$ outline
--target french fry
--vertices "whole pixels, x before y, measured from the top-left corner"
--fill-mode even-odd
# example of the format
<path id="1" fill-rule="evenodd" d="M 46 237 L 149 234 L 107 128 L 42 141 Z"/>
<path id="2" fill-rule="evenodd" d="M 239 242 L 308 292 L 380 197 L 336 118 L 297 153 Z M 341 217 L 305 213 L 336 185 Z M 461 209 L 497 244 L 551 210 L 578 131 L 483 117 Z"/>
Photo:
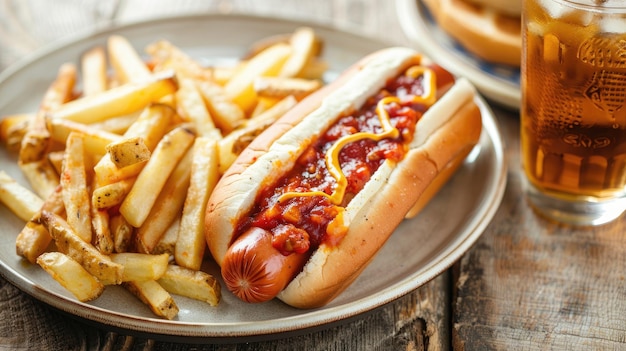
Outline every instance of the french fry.
<path id="1" fill-rule="evenodd" d="M 17 255 L 24 257 L 32 264 L 36 264 L 36 259 L 49 248 L 52 241 L 52 237 L 47 230 L 44 225 L 40 223 L 40 218 L 42 211 L 47 211 L 59 215 L 64 215 L 65 211 L 62 198 L 62 190 L 60 184 L 51 195 L 45 199 L 39 211 L 27 222 L 18 235 L 16 239 L 16 251 Z"/>
<path id="2" fill-rule="evenodd" d="M 174 219 L 154 248 L 151 253 L 154 254 L 159 254 L 166 253 L 173 256 L 176 244 L 178 237 L 178 229 L 180 225 L 180 220 L 181 214 L 177 212 L 176 218 Z"/>
<path id="3" fill-rule="evenodd" d="M 50 196 L 44 199 L 44 202 L 41 208 L 30 220 L 40 223 L 40 217 L 42 212 L 45 211 L 61 216 L 65 216 L 65 207 L 63 201 L 63 190 L 61 185 L 59 184 L 50 195 Z"/>
<path id="4" fill-rule="evenodd" d="M 115 253 L 110 255 L 112 261 L 124 266 L 123 281 L 134 281 L 157 280 L 165 274 L 169 261 L 169 254 L 166 253 L 157 255 L 138 253 L 128 253 Z"/>
<path id="5" fill-rule="evenodd" d="M 83 266 L 86 270 L 97 278 L 101 282 L 106 285 L 116 285 L 121 283 L 122 281 L 124 267 L 112 261 L 108 256 L 101 253 L 93 246 L 85 241 L 74 232 L 64 219 L 57 215 L 46 211 L 42 211 L 41 218 L 42 222 L 54 240 L 59 251 L 66 254 L 71 257 Z"/>
<path id="6" fill-rule="evenodd" d="M 110 228 L 110 215 L 108 211 L 100 209 L 92 205 L 90 207 L 93 232 L 94 237 L 93 242 L 94 246 L 103 254 L 111 254 L 114 250 L 114 243 L 112 234 Z M 95 188 L 95 179 L 92 179 L 92 188 Z"/>
<path id="7" fill-rule="evenodd" d="M 290 36 L 289 43 L 292 49 L 292 53 L 283 66 L 279 74 L 280 77 L 298 77 L 308 63 L 319 51 L 318 41 L 315 34 L 314 30 L 308 27 L 302 27 L 295 30 L 295 32 Z"/>
<path id="8" fill-rule="evenodd" d="M 0 201 L 17 216 L 26 222 L 30 220 L 41 208 L 44 202 L 45 201 L 29 189 L 23 186 L 5 172 L 0 170 Z"/>
<path id="9" fill-rule="evenodd" d="M 138 252 L 149 253 L 153 253 L 154 249 L 172 223 L 180 213 L 183 207 L 190 182 L 190 177 L 193 153 L 189 150 L 182 158 L 165 183 L 147 217 L 141 226 L 137 229 L 136 236 L 136 244 Z"/>
<path id="10" fill-rule="evenodd" d="M 27 163 L 23 163 L 19 162 L 18 165 L 20 169 L 26 178 L 34 192 L 43 199 L 45 199 L 53 193 L 59 184 L 59 176 L 55 169 L 47 159 L 44 159 L 39 161 Z"/>
<path id="11" fill-rule="evenodd" d="M 134 229 L 125 219 L 121 214 L 116 214 L 118 215 L 111 216 L 109 225 L 111 234 L 113 238 L 114 246 L 114 252 L 120 253 L 129 251 L 133 240 Z"/>
<path id="12" fill-rule="evenodd" d="M 138 118 L 142 111 L 141 110 L 129 114 L 112 117 L 101 121 L 89 124 L 92 128 L 120 135 L 124 134 L 128 129 Z"/>
<path id="13" fill-rule="evenodd" d="M 245 121 L 241 128 L 244 128 L 256 125 L 263 125 L 269 121 L 274 122 L 289 110 L 297 104 L 297 100 L 293 95 L 289 95 L 275 103 L 268 109 L 262 113 L 256 115 Z"/>
<path id="14" fill-rule="evenodd" d="M 323 80 L 324 74 L 328 70 L 329 66 L 328 62 L 323 59 L 316 57 L 314 57 L 303 69 L 297 77 L 305 79 L 310 79 Z"/>
<path id="15" fill-rule="evenodd" d="M 257 95 L 261 98 L 266 98 L 278 100 L 282 99 L 290 95 L 292 95 L 299 101 L 319 89 L 322 85 L 321 81 L 317 80 L 298 78 L 270 77 L 257 77 L 254 82 L 254 89 Z"/>
<path id="16" fill-rule="evenodd" d="M 176 243 L 174 257 L 177 264 L 190 269 L 199 270 L 201 266 L 206 246 L 206 241 L 204 233 L 204 215 L 208 198 L 219 179 L 217 146 L 216 141 L 208 138 L 200 137 L 195 140 L 193 148 L 193 157 L 191 167 L 190 182 L 188 187 Z"/>
<path id="17" fill-rule="evenodd" d="M 37 258 L 37 264 L 40 266 L 58 282 L 75 296 L 80 301 L 84 302 L 93 300 L 100 296 L 104 290 L 104 285 L 86 270 L 77 262 L 70 257 L 60 252 L 49 252 L 43 254 Z"/>
<path id="18" fill-rule="evenodd" d="M 35 264 L 38 257 L 46 251 L 52 241 L 52 238 L 46 228 L 41 224 L 30 221 L 25 225 L 16 238 L 16 254 L 27 259 L 30 263 Z"/>
<path id="19" fill-rule="evenodd" d="M 289 96 L 277 103 L 271 108 L 265 112 L 248 120 L 242 125 L 220 140 L 218 141 L 219 167 L 219 173 L 223 174 L 231 165 L 244 148 L 257 136 L 283 114 L 297 103 L 296 99 L 293 96 Z"/>
<path id="20" fill-rule="evenodd" d="M 22 139 L 20 148 L 19 157 L 20 162 L 25 163 L 40 161 L 48 150 L 50 146 L 50 135 L 46 125 L 46 121 L 45 112 L 41 111 L 36 114 L 33 119 L 29 121 L 27 130 Z"/>
<path id="21" fill-rule="evenodd" d="M 47 159 L 56 173 L 59 175 L 62 173 L 62 164 L 65 154 L 64 150 L 61 150 L 57 151 L 52 151 L 47 154 Z"/>
<path id="22" fill-rule="evenodd" d="M 292 34 L 290 33 L 282 33 L 269 36 L 263 37 L 250 44 L 246 53 L 242 57 L 242 61 L 246 62 L 263 51 L 277 44 L 289 44 L 289 41 Z"/>
<path id="23" fill-rule="evenodd" d="M 70 133 L 73 132 L 79 132 L 85 136 L 84 141 L 84 145 L 86 153 L 91 154 L 95 156 L 100 155 L 104 155 L 106 151 L 106 146 L 111 143 L 117 142 L 122 139 L 120 135 L 105 131 L 101 129 L 94 128 L 93 126 L 64 119 L 53 119 L 49 121 L 49 128 L 52 140 L 65 144 Z"/>
<path id="24" fill-rule="evenodd" d="M 157 197 L 166 181 L 178 162 L 182 158 L 193 142 L 195 135 L 189 130 L 182 126 L 176 128 L 164 136 L 155 149 L 150 159 L 138 176 L 132 188 L 120 206 L 119 210 L 124 216 L 129 223 L 135 227 L 140 227 L 144 222 L 155 202 Z"/>
<path id="25" fill-rule="evenodd" d="M 119 168 L 122 168 L 147 161 L 150 157 L 151 152 L 141 137 L 130 137 L 132 138 L 127 138 L 111 143 L 106 146 L 106 150 L 114 164 Z"/>
<path id="26" fill-rule="evenodd" d="M 173 71 L 164 71 L 154 75 L 150 79 L 134 82 L 130 82 L 97 94 L 86 96 L 67 102 L 51 113 L 51 118 L 63 118 L 87 124 L 98 122 L 113 117 L 132 113 L 142 109 L 151 103 L 157 102 L 162 98 L 167 95 L 173 94 L 178 88 Z"/>
<path id="27" fill-rule="evenodd" d="M 254 108 L 250 113 L 249 116 L 250 119 L 255 117 L 265 112 L 271 108 L 277 103 L 276 99 L 272 99 L 268 98 L 258 97 L 257 102 Z"/>
<path id="28" fill-rule="evenodd" d="M 87 177 L 87 167 L 85 163 L 85 155 L 83 145 L 84 136 L 80 133 L 72 132 L 68 137 L 66 145 L 65 154 L 60 180 L 62 188 L 63 200 L 66 209 L 67 221 L 71 228 L 86 242 L 91 242 L 92 236 L 92 230 L 90 200 Z"/>
<path id="29" fill-rule="evenodd" d="M 225 92 L 228 98 L 239 105 L 245 111 L 251 111 L 255 104 L 256 96 L 253 87 L 253 82 L 256 77 L 261 76 L 274 76 L 278 74 L 282 66 L 289 56 L 291 52 L 291 47 L 286 44 L 277 44 L 264 50 L 249 60 L 242 69 L 235 74 L 225 85 Z"/>
<path id="30" fill-rule="evenodd" d="M 99 209 L 107 209 L 121 204 L 126 196 L 130 191 L 136 179 L 135 177 L 125 179 L 94 189 L 91 200 L 92 204 L 92 207 Z"/>
<path id="31" fill-rule="evenodd" d="M 151 104 L 144 109 L 138 118 L 128 129 L 123 136 L 124 138 L 141 137 L 148 148 L 152 151 L 167 132 L 173 121 L 174 115 L 174 111 L 171 107 L 161 104 Z M 111 161 L 110 157 L 106 156 L 101 158 L 94 168 L 96 179 L 98 186 L 102 186 L 109 184 L 138 175 L 146 164 L 142 163 L 120 169 Z"/>
<path id="32" fill-rule="evenodd" d="M 26 132 L 30 120 L 33 119 L 35 114 L 23 113 L 25 114 L 19 114 L 7 116 L 0 120 L 0 141 L 4 142 L 8 150 L 13 151 L 19 151 L 22 140 Z"/>
<path id="33" fill-rule="evenodd" d="M 107 50 L 109 54 L 109 60 L 115 72 L 116 78 L 120 80 L 123 83 L 144 81 L 149 79 L 151 75 L 150 71 L 135 49 L 125 37 L 118 35 L 111 35 L 107 41 Z"/>
<path id="34" fill-rule="evenodd" d="M 158 316 L 165 318 L 169 320 L 175 318 L 179 311 L 179 309 L 171 295 L 160 285 L 155 280 L 147 280 L 145 281 L 130 281 L 123 284 L 124 287 L 149 307 L 152 312 Z"/>
<path id="35" fill-rule="evenodd" d="M 218 66 L 214 66 L 210 67 L 212 74 L 212 81 L 220 85 L 220 86 L 224 86 L 235 74 L 246 65 L 242 62 L 237 63 L 239 64 L 224 66 L 226 65 Z"/>
<path id="36" fill-rule="evenodd" d="M 57 109 L 73 97 L 72 93 L 76 79 L 76 68 L 74 64 L 66 63 L 59 68 L 57 76 L 55 80 L 47 89 L 37 112 L 28 124 L 26 132 L 22 140 L 19 156 L 19 162 L 26 163 L 40 161 L 45 158 L 45 153 L 50 149 L 50 134 L 48 130 L 46 122 L 47 114 Z"/>
<path id="37" fill-rule="evenodd" d="M 123 135 L 124 138 L 141 137 L 150 150 L 154 149 L 158 143 L 169 130 L 172 124 L 175 124 L 175 110 L 170 106 L 159 103 L 152 103 L 144 109 L 136 120 L 127 130 Z"/>
<path id="38" fill-rule="evenodd" d="M 243 128 L 237 129 L 218 142 L 218 155 L 219 164 L 218 168 L 220 174 L 223 174 L 232 164 L 244 148 L 266 128 L 273 122 L 268 121 L 264 123 L 258 123 L 247 125 Z"/>
<path id="39" fill-rule="evenodd" d="M 84 53 L 81 58 L 81 67 L 83 91 L 83 95 L 91 95 L 105 91 L 108 87 L 107 69 L 106 54 L 104 48 L 100 46 L 96 46 Z"/>
<path id="40" fill-rule="evenodd" d="M 197 271 L 174 265 L 169 265 L 164 275 L 157 281 L 164 289 L 173 294 L 184 296 L 206 302 L 212 306 L 217 306 L 221 298 L 221 287 L 218 281 L 211 275 L 202 271 Z"/>
<path id="41" fill-rule="evenodd" d="M 112 235 L 110 229 L 110 218 L 109 213 L 105 210 L 100 210 L 94 207 L 91 207 L 91 214 L 93 233 L 94 240 L 93 238 L 94 245 L 101 253 L 106 254 L 111 254 L 114 250 L 114 244 Z"/>
<path id="42" fill-rule="evenodd" d="M 196 86 L 203 99 L 216 126 L 220 128 L 227 135 L 247 118 L 240 106 L 228 99 L 222 86 L 211 81 L 205 81 L 195 80 Z"/>
<path id="43" fill-rule="evenodd" d="M 202 80 L 213 80 L 213 70 L 204 67 L 190 57 L 184 52 L 175 46 L 171 42 L 164 40 L 160 40 L 147 46 L 146 51 L 151 57 L 156 64 L 157 70 L 168 69 L 172 69 L 176 71 L 178 75 L 186 78 L 190 78 Z"/>
<path id="44" fill-rule="evenodd" d="M 263 38 L 253 43 L 246 54 L 243 59 L 248 60 L 257 55 L 264 50 L 276 44 L 288 44 L 293 48 L 294 52 L 290 56 L 289 62 L 285 62 L 285 67 L 281 69 L 283 77 L 297 77 L 311 79 L 320 79 L 321 75 L 327 68 L 326 62 L 318 59 L 322 49 L 322 42 L 309 27 L 299 27 L 292 33 L 279 34 Z"/>
<path id="45" fill-rule="evenodd" d="M 179 109 L 179 113 L 185 117 L 185 119 L 193 124 L 197 132 L 198 136 L 211 136 L 214 138 L 221 138 L 221 132 L 217 128 L 206 106 L 203 98 L 193 80 L 186 78 L 181 78 L 179 82 L 180 87 L 176 93 L 176 99 Z"/>
<path id="46" fill-rule="evenodd" d="M 94 169 L 97 187 L 94 191 L 98 191 L 100 187 L 102 187 L 126 180 L 133 180 L 142 170 L 146 163 L 138 163 L 122 168 L 117 168 L 108 155 L 104 155 L 96 165 Z"/>

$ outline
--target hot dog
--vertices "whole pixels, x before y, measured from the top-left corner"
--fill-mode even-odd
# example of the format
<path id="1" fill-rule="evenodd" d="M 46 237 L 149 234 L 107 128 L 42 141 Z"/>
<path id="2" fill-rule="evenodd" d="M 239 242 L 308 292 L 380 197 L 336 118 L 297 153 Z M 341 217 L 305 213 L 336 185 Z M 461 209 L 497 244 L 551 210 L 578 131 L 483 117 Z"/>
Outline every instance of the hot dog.
<path id="1" fill-rule="evenodd" d="M 410 48 L 388 48 L 369 55 L 351 67 L 336 80 L 302 101 L 252 142 L 220 179 L 207 204 L 205 223 L 207 244 L 214 259 L 220 265 L 225 284 L 231 292 L 246 302 L 264 302 L 276 297 L 298 309 L 324 306 L 351 284 L 405 217 L 416 215 L 459 166 L 478 141 L 482 127 L 480 111 L 474 101 L 475 89 L 464 79 L 455 80 L 453 76 Z"/>

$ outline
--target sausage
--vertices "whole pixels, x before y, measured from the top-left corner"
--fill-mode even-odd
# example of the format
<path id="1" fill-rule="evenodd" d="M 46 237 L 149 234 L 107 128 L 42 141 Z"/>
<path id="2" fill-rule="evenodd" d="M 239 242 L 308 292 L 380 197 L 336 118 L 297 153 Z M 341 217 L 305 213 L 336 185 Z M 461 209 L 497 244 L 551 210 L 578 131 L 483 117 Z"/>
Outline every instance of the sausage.
<path id="1" fill-rule="evenodd" d="M 262 228 L 252 227 L 241 235 L 237 239 L 230 247 L 221 268 L 222 277 L 228 289 L 243 301 L 254 303 L 267 301 L 275 297 L 293 278 L 302 269 L 309 255 L 296 253 L 284 254 L 272 246 L 272 234 Z"/>

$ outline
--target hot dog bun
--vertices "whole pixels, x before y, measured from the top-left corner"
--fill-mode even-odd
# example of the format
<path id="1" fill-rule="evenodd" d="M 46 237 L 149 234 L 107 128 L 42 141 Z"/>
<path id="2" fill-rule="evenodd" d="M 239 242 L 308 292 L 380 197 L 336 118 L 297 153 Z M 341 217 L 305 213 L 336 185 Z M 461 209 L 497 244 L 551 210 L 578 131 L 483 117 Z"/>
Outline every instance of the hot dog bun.
<path id="1" fill-rule="evenodd" d="M 504 2 L 491 0 L 423 0 L 424 4 L 429 9 L 438 25 L 447 33 L 461 44 L 464 48 L 478 57 L 488 62 L 519 66 L 521 59 L 521 1 L 517 0 Z"/>
<path id="2" fill-rule="evenodd" d="M 520 17 L 522 12 L 522 0 L 469 0 L 471 3 L 493 9 L 499 13 L 513 17 Z"/>
<path id="3" fill-rule="evenodd" d="M 284 302 L 297 308 L 309 308 L 321 306 L 329 302 L 348 286 L 364 268 L 407 214 L 415 215 L 445 182 L 477 142 L 482 126 L 480 112 L 474 101 L 475 90 L 466 80 L 460 79 L 430 108 L 418 122 L 415 136 L 404 159 L 395 166 L 386 161 L 345 208 L 345 214 L 350 224 L 346 235 L 337 245 L 321 244 L 297 275 L 278 296 Z M 297 157 L 343 113 L 360 107 L 366 99 L 374 94 L 391 78 L 401 73 L 410 66 L 426 62 L 416 51 L 405 48 L 390 48 L 372 54 L 353 66 L 334 82 L 304 100 L 271 127 L 254 140 L 222 177 L 209 199 L 205 222 L 208 247 L 217 263 L 223 265 L 229 248 L 235 240 L 234 235 L 238 221 L 248 213 L 255 203 L 257 195 L 265 186 L 272 183 L 293 166 Z"/>

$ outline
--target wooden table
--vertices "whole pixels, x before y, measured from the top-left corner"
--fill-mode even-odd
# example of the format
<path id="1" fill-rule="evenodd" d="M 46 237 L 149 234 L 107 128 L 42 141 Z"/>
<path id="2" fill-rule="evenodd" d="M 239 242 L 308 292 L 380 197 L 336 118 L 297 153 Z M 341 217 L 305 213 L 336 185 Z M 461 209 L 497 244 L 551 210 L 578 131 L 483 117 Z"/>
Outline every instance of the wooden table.
<path id="1" fill-rule="evenodd" d="M 327 350 L 527 350 L 565 349 L 580 350 L 626 350 L 626 218 L 597 228 L 573 228 L 546 221 L 533 212 L 523 195 L 522 175 L 520 171 L 518 112 L 494 107 L 507 147 L 508 183 L 502 203 L 493 220 L 477 243 L 451 268 L 418 290 L 372 312 L 341 325 L 288 338 L 237 344 L 215 345 L 184 344 L 132 335 L 72 318 L 32 298 L 0 277 L 0 349 L 67 350 L 170 350 L 293 350 L 304 349 Z M 409 45 L 396 20 L 395 3 L 385 0 L 298 1 L 262 0 L 199 1 L 84 0 L 80 1 L 0 0 L 0 69 L 5 69 L 11 64 L 49 42 L 75 33 L 105 27 L 111 24 L 164 15 L 217 11 L 279 16 L 357 30 L 366 35 L 396 43 Z"/>

